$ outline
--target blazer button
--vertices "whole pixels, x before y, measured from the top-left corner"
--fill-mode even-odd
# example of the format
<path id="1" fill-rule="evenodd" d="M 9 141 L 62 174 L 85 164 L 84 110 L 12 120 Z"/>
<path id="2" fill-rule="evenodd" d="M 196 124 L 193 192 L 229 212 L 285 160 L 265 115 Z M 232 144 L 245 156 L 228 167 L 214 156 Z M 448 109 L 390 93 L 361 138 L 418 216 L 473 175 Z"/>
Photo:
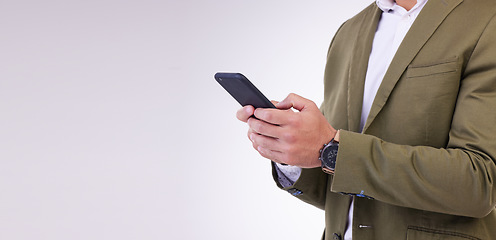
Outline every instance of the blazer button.
<path id="1" fill-rule="evenodd" d="M 333 240 L 342 240 L 342 238 L 340 234 L 336 233 L 334 233 L 333 236 Z"/>

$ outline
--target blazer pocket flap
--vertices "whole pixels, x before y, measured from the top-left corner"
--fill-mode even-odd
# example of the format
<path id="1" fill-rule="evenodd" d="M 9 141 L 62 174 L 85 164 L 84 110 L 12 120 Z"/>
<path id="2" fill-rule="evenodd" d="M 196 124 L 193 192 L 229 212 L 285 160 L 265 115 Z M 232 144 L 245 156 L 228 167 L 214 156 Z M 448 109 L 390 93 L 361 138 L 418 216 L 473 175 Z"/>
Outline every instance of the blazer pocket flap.
<path id="1" fill-rule="evenodd" d="M 429 229 L 428 228 L 409 226 L 407 232 L 407 240 L 423 240 L 427 239 L 446 240 L 481 240 L 480 238 L 473 236 L 461 233 L 441 230 Z"/>
<path id="2" fill-rule="evenodd" d="M 448 60 L 436 63 L 431 64 L 417 65 L 410 65 L 407 70 L 407 77 L 410 78 L 429 76 L 438 74 L 442 74 L 455 72 L 459 69 L 458 62 L 458 58 L 453 58 Z"/>

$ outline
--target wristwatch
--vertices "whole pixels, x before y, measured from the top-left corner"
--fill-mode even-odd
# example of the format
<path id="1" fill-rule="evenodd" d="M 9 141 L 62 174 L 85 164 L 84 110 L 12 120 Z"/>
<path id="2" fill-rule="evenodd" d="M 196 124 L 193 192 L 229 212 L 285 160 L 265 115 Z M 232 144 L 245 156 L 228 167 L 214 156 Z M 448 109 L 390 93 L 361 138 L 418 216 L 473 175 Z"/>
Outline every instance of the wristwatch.
<path id="1" fill-rule="evenodd" d="M 329 143 L 324 145 L 324 146 L 320 151 L 320 155 L 319 160 L 321 161 L 322 165 L 321 164 L 322 169 L 325 173 L 332 174 L 334 174 L 339 145 L 339 142 L 334 141 L 334 137 Z"/>

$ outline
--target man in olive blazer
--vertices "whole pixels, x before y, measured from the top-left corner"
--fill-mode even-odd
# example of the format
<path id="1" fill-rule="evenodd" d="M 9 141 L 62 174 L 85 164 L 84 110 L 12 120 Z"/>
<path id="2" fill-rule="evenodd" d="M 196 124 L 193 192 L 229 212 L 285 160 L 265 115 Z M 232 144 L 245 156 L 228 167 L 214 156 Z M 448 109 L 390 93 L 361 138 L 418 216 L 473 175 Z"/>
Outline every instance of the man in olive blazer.
<path id="1" fill-rule="evenodd" d="M 320 120 L 313 121 L 313 128 L 319 128 L 321 135 L 312 135 L 320 145 L 328 142 L 336 133 L 334 129 L 339 129 L 339 148 L 334 174 L 326 174 L 315 164 L 303 163 L 297 159 L 304 157 L 293 147 L 288 147 L 281 142 L 298 143 L 298 137 L 283 131 L 284 124 L 292 124 L 304 134 L 310 134 L 299 120 L 313 118 L 318 119 L 312 104 L 307 100 L 293 94 L 276 107 L 283 109 L 296 108 L 299 112 L 281 111 L 260 109 L 242 109 L 246 115 L 251 113 L 264 122 L 251 118 L 247 120 L 250 127 L 249 136 L 257 150 L 265 157 L 277 162 L 303 167 L 300 177 L 292 186 L 284 188 L 298 198 L 326 211 L 325 239 L 340 239 L 346 230 L 350 203 L 353 198 L 354 212 L 352 225 L 353 239 L 376 239 L 385 240 L 408 239 L 496 239 L 496 29 L 496 0 L 429 0 L 413 24 L 396 53 L 378 90 L 364 128 L 360 133 L 360 122 L 365 76 L 373 39 L 382 12 L 374 3 L 343 24 L 336 34 L 329 49 L 325 75 L 325 98 L 320 110 L 331 127 L 322 127 Z M 318 146 L 317 153 L 308 157 L 314 159 L 318 156 Z M 244 120 L 238 111 L 238 118 Z M 277 171 L 273 172 L 277 181 Z"/>

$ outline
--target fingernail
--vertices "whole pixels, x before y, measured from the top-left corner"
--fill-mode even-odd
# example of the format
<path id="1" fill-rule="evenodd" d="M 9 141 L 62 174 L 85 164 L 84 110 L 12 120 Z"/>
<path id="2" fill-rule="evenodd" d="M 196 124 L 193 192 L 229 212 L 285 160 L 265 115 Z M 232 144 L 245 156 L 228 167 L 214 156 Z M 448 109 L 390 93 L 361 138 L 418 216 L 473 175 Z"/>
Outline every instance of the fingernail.
<path id="1" fill-rule="evenodd" d="M 246 110 L 247 113 L 250 114 L 252 113 L 252 109 L 249 107 L 247 107 Z"/>

